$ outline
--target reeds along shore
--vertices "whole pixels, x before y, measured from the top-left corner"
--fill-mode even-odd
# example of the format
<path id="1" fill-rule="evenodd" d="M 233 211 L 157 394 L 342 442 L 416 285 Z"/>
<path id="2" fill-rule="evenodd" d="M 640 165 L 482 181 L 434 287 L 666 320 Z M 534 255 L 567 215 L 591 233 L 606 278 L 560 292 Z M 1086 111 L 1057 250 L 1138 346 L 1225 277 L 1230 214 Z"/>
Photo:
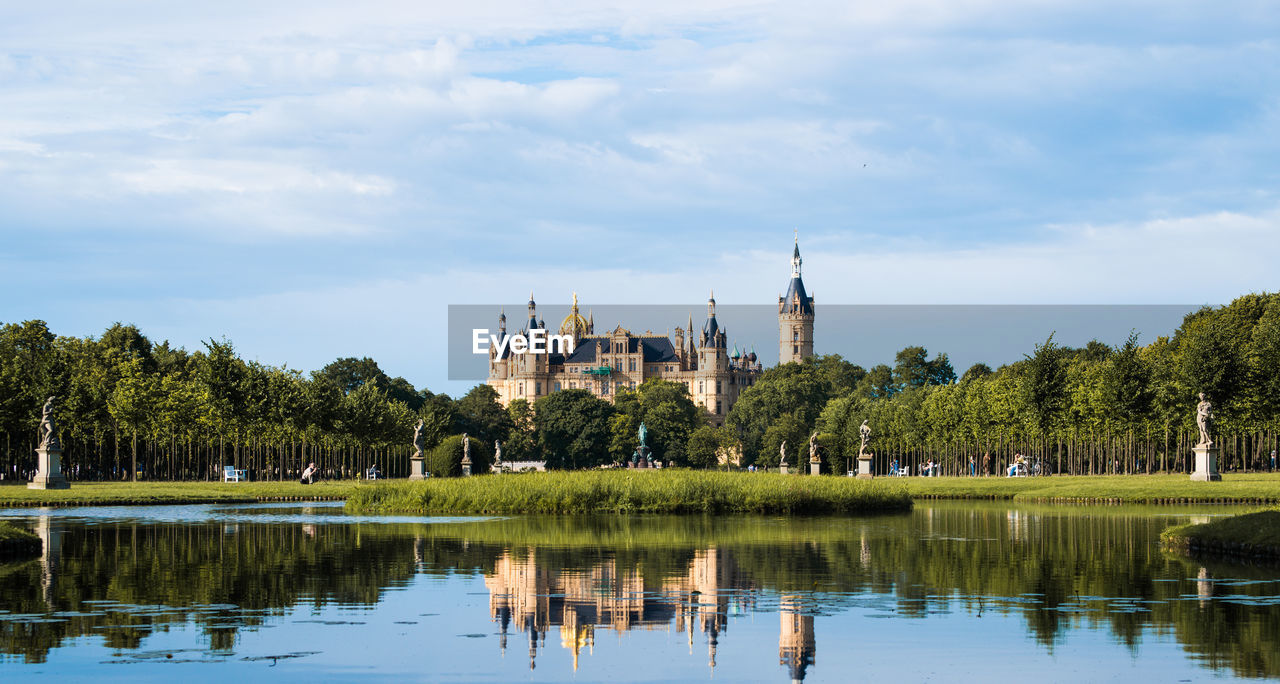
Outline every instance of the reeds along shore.
<path id="1" fill-rule="evenodd" d="M 885 480 L 866 481 L 849 478 L 784 476 L 780 475 L 667 470 L 638 471 L 558 472 L 388 483 L 356 490 L 347 501 L 348 513 L 407 512 L 469 514 L 516 514 L 658 513 L 681 514 L 706 513 L 813 514 L 910 510 L 911 500 L 904 483 Z"/>

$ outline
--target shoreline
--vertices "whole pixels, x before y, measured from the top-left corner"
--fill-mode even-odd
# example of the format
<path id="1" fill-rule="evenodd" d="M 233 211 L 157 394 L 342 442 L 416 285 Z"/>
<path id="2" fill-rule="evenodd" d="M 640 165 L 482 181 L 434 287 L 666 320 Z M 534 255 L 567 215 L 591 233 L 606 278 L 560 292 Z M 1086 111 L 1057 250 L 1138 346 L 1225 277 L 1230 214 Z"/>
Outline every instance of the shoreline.
<path id="1" fill-rule="evenodd" d="M 880 487 L 902 487 L 913 501 L 999 501 L 1061 505 L 1113 505 L 1144 504 L 1176 507 L 1187 505 L 1280 505 L 1280 473 L 1228 474 L 1222 482 L 1208 483 L 1190 482 L 1185 475 L 1058 475 L 1044 478 L 880 477 L 870 481 Z M 256 482 L 234 483 L 208 482 L 75 482 L 70 490 L 28 490 L 23 483 L 0 485 L 0 508 L 96 506 L 183 505 L 322 501 L 347 501 L 358 492 L 380 488 L 477 486 L 493 478 L 510 478 L 519 483 L 539 475 L 521 474 L 426 480 L 422 482 L 395 480 L 372 482 L 360 480 L 322 481 L 309 486 L 293 482 Z M 681 473 L 717 478 L 720 484 L 737 481 L 757 485 L 769 482 L 794 488 L 846 486 L 838 483 L 865 482 L 851 478 L 824 476 L 810 483 L 809 476 L 709 471 L 671 470 L 650 472 L 604 471 L 650 477 Z M 526 494 L 527 510 L 503 510 L 507 513 L 549 513 L 532 495 Z M 598 471 L 546 474 L 574 481 Z M 458 513 L 480 513 L 485 511 L 449 510 Z"/>

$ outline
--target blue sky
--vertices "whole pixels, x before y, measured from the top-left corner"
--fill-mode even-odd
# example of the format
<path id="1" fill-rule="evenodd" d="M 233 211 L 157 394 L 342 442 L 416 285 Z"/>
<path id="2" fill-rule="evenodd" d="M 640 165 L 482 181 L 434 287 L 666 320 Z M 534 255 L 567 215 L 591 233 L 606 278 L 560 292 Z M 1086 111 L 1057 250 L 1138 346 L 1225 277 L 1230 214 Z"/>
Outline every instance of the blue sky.
<path id="1" fill-rule="evenodd" d="M 611 5 L 568 2 L 369 3 L 229 2 L 199 5 L 156 1 L 8 3 L 0 18 L 0 322 L 44 318 L 61 334 L 96 335 L 114 320 L 134 322 L 154 337 L 196 349 L 200 339 L 226 335 L 246 357 L 311 370 L 340 355 L 373 356 L 391 373 L 447 391 L 443 328 L 447 304 L 521 302 L 532 287 L 542 301 L 564 303 L 575 289 L 586 303 L 701 303 L 710 287 L 724 303 L 769 303 L 786 284 L 792 230 L 799 229 L 807 282 L 822 304 L 1222 303 L 1243 292 L 1280 289 L 1280 7 L 1273 2 L 907 0 L 902 2 L 658 2 Z"/>

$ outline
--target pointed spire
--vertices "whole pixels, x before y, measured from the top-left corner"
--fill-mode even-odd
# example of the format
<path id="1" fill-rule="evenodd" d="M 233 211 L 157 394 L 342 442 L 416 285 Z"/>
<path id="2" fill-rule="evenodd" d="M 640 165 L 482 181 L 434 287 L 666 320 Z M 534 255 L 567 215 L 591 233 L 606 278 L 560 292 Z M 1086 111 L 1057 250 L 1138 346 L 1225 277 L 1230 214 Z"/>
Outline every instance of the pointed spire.
<path id="1" fill-rule="evenodd" d="M 793 268 L 793 277 L 799 277 L 801 273 L 801 267 L 802 261 L 798 247 L 798 229 L 796 235 L 796 240 L 791 261 Z"/>

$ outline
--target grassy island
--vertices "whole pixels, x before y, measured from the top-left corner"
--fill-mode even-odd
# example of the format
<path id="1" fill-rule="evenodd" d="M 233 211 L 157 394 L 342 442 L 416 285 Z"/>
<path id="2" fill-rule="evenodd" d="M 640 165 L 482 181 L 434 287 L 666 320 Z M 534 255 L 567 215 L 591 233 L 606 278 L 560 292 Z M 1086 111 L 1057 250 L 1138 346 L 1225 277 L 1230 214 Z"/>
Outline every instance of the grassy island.
<path id="1" fill-rule="evenodd" d="M 656 513 L 680 514 L 701 513 L 816 514 L 910 510 L 912 503 L 905 484 L 883 479 L 867 481 L 850 478 L 792 476 L 677 470 L 645 471 L 556 472 L 388 483 L 357 489 L 346 502 L 349 513 L 521 514 Z"/>
<path id="2" fill-rule="evenodd" d="M 0 560 L 15 558 L 27 558 L 41 555 L 43 547 L 41 539 L 35 534 L 6 522 L 0 522 Z"/>
<path id="3" fill-rule="evenodd" d="M 1223 518 L 1206 523 L 1176 526 L 1166 530 L 1161 534 L 1162 542 L 1169 548 L 1188 551 L 1200 551 L 1236 555 L 1280 558 L 1280 510 L 1272 509 Z"/>

